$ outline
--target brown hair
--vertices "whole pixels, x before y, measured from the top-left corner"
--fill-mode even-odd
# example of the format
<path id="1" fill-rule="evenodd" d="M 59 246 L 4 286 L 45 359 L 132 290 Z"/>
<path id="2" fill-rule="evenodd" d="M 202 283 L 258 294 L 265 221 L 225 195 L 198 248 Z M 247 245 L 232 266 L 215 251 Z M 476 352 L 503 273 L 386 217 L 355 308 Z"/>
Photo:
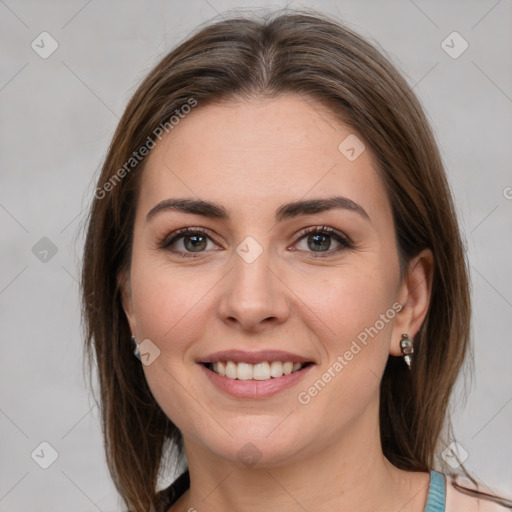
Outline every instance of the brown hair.
<path id="1" fill-rule="evenodd" d="M 163 58 L 144 80 L 128 104 L 115 133 L 104 164 L 89 216 L 82 271 L 83 313 L 86 329 L 86 349 L 91 363 L 94 348 L 100 384 L 100 401 L 107 462 L 115 484 L 130 511 L 141 512 L 157 506 L 156 489 L 160 469 L 172 446 L 183 455 L 181 433 L 159 408 L 148 387 L 139 361 L 133 355 L 129 328 L 121 304 L 118 276 L 129 267 L 137 189 L 146 158 L 127 169 L 126 164 L 135 152 L 155 139 L 156 128 L 167 124 L 172 115 L 193 98 L 199 108 L 212 102 L 263 95 L 300 94 L 321 103 L 362 136 L 371 149 L 392 206 L 402 277 L 408 261 L 426 247 L 432 250 L 435 264 L 430 309 L 415 339 L 414 369 L 410 373 L 400 359 L 390 357 L 381 382 L 380 430 L 384 455 L 397 467 L 412 471 L 427 471 L 433 467 L 436 450 L 445 421 L 450 395 L 469 346 L 471 313 L 467 262 L 452 200 L 440 155 L 425 115 L 410 87 L 390 62 L 366 40 L 327 16 L 306 11 L 267 14 L 263 19 L 236 17 L 205 26 Z"/>

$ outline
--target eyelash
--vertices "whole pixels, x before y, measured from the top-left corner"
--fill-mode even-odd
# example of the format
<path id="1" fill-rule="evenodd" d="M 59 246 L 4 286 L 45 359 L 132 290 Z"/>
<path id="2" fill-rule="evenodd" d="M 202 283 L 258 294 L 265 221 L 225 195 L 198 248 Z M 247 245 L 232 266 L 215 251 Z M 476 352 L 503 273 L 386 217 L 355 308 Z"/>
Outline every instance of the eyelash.
<path id="1" fill-rule="evenodd" d="M 301 251 L 304 252 L 310 252 L 313 258 L 323 258 L 331 256 L 343 250 L 355 248 L 353 243 L 346 237 L 333 228 L 326 226 L 315 226 L 303 229 L 300 233 L 299 231 L 297 243 L 310 234 L 320 234 L 327 235 L 336 240 L 341 246 L 340 248 L 333 250 L 317 252 L 313 251 Z M 167 237 L 159 244 L 159 248 L 168 250 L 185 258 L 195 258 L 199 257 L 200 253 L 205 251 L 199 251 L 197 254 L 188 252 L 177 251 L 169 247 L 174 243 L 187 235 L 198 234 L 204 235 L 218 245 L 212 238 L 204 228 L 192 228 L 188 227 L 178 230 Z"/>

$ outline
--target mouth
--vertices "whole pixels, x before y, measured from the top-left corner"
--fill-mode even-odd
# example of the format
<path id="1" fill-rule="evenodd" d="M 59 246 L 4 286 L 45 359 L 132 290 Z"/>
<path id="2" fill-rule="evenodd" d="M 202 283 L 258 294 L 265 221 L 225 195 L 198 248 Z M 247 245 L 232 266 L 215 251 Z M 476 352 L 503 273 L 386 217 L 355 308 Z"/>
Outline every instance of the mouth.
<path id="1" fill-rule="evenodd" d="M 313 362 L 304 362 L 282 361 L 272 360 L 274 361 L 263 361 L 253 364 L 246 362 L 237 362 L 230 360 L 225 361 L 205 362 L 201 363 L 204 367 L 222 377 L 233 380 L 244 380 L 267 381 L 273 379 L 278 379 L 284 376 L 296 373 L 314 364 Z"/>

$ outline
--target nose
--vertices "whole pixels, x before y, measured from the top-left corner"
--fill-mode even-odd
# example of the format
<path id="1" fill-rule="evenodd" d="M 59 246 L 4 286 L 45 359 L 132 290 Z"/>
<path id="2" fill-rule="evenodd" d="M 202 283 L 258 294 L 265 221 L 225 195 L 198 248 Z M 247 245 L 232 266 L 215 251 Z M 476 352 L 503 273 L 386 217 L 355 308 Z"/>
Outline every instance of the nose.
<path id="1" fill-rule="evenodd" d="M 224 280 L 220 300 L 218 306 L 218 314 L 221 321 L 233 328 L 234 327 L 242 331 L 261 332 L 270 327 L 284 323 L 288 319 L 290 306 L 287 294 L 287 288 L 276 271 L 270 267 L 268 251 L 264 251 L 256 260 L 249 263 L 237 254 L 233 256 L 233 267 Z"/>

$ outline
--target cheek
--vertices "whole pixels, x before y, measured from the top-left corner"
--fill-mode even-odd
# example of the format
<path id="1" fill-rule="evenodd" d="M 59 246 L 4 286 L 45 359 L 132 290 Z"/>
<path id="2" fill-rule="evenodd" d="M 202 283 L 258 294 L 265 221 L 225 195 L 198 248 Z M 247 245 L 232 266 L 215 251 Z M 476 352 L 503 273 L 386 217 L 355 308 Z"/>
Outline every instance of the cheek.
<path id="1" fill-rule="evenodd" d="M 146 380 L 155 399 L 165 413 L 177 427 L 190 433 L 195 432 L 196 428 L 194 418 L 200 418 L 204 412 L 199 405 L 201 393 L 190 379 L 190 369 L 193 364 L 188 356 L 198 338 L 208 316 L 204 313 L 208 303 L 205 296 L 216 281 L 210 276 L 197 277 L 197 272 L 172 269 L 159 263 L 152 262 L 150 258 L 139 259 L 134 255 L 131 274 L 132 286 L 132 297 L 137 325 L 138 336 L 141 340 L 150 339 L 160 350 L 159 355 L 152 364 L 143 367 Z"/>
<path id="2" fill-rule="evenodd" d="M 392 326 L 397 313 L 394 298 L 394 277 L 391 272 L 385 273 L 378 265 L 372 269 L 369 265 L 356 271 L 334 273 L 330 279 L 322 283 L 323 287 L 304 287 L 301 292 L 310 299 L 308 306 L 317 312 L 325 327 L 319 339 L 325 353 L 321 374 L 305 383 L 298 398 L 301 406 L 315 417 L 333 419 L 329 427 L 333 432 L 348 425 L 342 418 L 348 422 L 353 418 L 359 417 L 370 405 L 375 407 L 379 394 L 380 380 L 389 356 L 389 345 Z M 320 334 L 320 330 L 316 329 L 316 334 Z"/>
<path id="3" fill-rule="evenodd" d="M 304 329 L 312 331 L 314 336 L 327 352 L 348 350 L 351 340 L 361 337 L 377 323 L 379 338 L 386 333 L 391 324 L 378 321 L 391 307 L 394 299 L 394 275 L 381 264 L 361 257 L 361 265 L 318 268 L 306 273 L 295 268 L 281 268 L 280 273 L 288 286 L 275 293 L 288 294 L 290 306 L 290 325 L 303 325 Z M 194 341 L 199 339 L 206 326 L 215 322 L 216 305 L 222 298 L 215 286 L 223 287 L 221 269 L 199 265 L 186 268 L 170 268 L 168 263 L 163 263 L 147 256 L 134 254 L 131 273 L 132 297 L 137 324 L 137 337 L 148 338 L 168 353 L 183 356 L 186 348 Z"/>
<path id="4" fill-rule="evenodd" d="M 363 264 L 345 268 L 329 269 L 324 278 L 318 279 L 318 275 L 302 279 L 294 285 L 294 290 L 302 298 L 304 303 L 322 321 L 330 349 L 342 349 L 360 334 L 377 325 L 378 334 L 386 334 L 391 327 L 392 321 L 397 312 L 392 308 L 395 298 L 396 278 L 395 273 L 378 263 L 373 264 L 367 260 Z"/>
<path id="5" fill-rule="evenodd" d="M 160 352 L 151 364 L 143 366 L 145 378 L 154 398 L 166 415 L 180 430 L 190 432 L 197 428 L 193 418 L 201 418 L 204 413 L 200 406 L 200 392 L 192 387 L 188 377 L 192 364 L 188 355 L 194 340 L 198 338 L 198 330 L 207 317 L 204 312 L 208 290 L 214 286 L 216 276 L 199 271 L 197 266 L 184 269 L 170 263 L 162 253 L 146 246 L 136 227 L 134 239 L 139 241 L 133 247 L 130 273 L 131 295 L 135 328 L 133 333 L 139 342 L 148 339 L 157 346 Z"/>
<path id="6" fill-rule="evenodd" d="M 171 269 L 160 262 L 155 262 L 148 258 L 133 259 L 131 276 L 132 286 L 132 298 L 139 337 L 149 338 L 158 345 L 164 346 L 174 352 L 182 346 L 190 335 L 191 325 L 197 324 L 198 316 L 202 314 L 204 319 L 205 296 L 215 283 L 214 276 L 206 274 L 192 268 L 187 270 Z"/>

